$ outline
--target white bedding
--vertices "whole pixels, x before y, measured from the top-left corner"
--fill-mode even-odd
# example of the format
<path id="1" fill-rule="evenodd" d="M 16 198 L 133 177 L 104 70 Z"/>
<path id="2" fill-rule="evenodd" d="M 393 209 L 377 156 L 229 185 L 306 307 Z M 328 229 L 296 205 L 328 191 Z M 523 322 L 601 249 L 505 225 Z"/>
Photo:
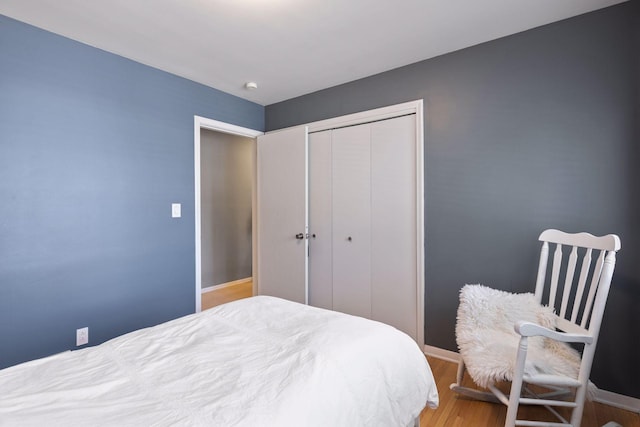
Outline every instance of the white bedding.
<path id="1" fill-rule="evenodd" d="M 174 426 L 381 426 L 388 427 L 409 425 L 425 405 L 437 407 L 438 395 L 431 371 L 422 352 L 411 338 L 391 327 L 378 322 L 262 296 L 237 301 L 153 327 L 126 334 L 95 347 L 60 354 L 0 370 L 0 426 Z"/>

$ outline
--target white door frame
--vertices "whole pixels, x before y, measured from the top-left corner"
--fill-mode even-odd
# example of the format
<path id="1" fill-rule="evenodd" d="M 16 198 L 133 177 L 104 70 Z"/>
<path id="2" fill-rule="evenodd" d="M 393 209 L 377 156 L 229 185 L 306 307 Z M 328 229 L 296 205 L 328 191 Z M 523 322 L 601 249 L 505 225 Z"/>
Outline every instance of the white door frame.
<path id="1" fill-rule="evenodd" d="M 201 169 L 200 165 L 201 147 L 201 130 L 205 129 L 235 135 L 247 137 L 255 139 L 258 136 L 263 134 L 263 132 L 195 115 L 194 118 L 194 169 L 195 191 L 195 277 L 195 312 L 201 312 L 202 267 L 201 224 Z M 252 175 L 253 175 L 252 196 L 252 270 L 255 276 L 256 269 L 256 217 L 255 213 L 256 199 L 255 149 L 254 145 L 253 154 L 253 166 Z M 254 276 L 254 295 L 257 282 Z"/>

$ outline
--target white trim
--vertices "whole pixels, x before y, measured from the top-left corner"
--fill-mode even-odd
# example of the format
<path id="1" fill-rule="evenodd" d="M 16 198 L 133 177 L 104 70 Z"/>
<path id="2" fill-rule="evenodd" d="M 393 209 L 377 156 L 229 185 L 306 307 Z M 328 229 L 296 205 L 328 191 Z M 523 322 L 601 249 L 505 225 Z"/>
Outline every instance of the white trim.
<path id="1" fill-rule="evenodd" d="M 245 278 L 232 281 L 216 285 L 214 285 L 202 288 L 201 294 L 202 292 L 202 294 L 221 289 L 233 286 L 238 285 L 252 281 L 252 277 L 247 277 L 249 278 Z"/>
<path id="2" fill-rule="evenodd" d="M 308 124 L 309 128 L 309 132 L 316 132 L 335 128 L 360 124 L 372 121 L 395 117 L 407 114 L 422 112 L 423 99 L 404 103 L 351 114 L 319 121 Z"/>
<path id="3" fill-rule="evenodd" d="M 258 284 L 259 280 L 258 269 L 258 226 L 257 211 L 258 207 L 257 200 L 257 190 L 258 186 L 257 181 L 257 136 L 255 139 L 256 143 L 253 145 L 252 156 L 252 186 L 251 190 L 252 194 L 252 272 L 253 288 L 252 295 L 258 295 Z"/>
<path id="4" fill-rule="evenodd" d="M 310 203 L 309 194 L 310 190 L 309 183 L 309 132 L 308 127 L 306 127 L 304 144 L 305 144 L 304 152 L 305 156 L 305 169 L 304 174 L 305 184 L 304 182 L 305 190 L 305 203 L 304 207 L 305 209 L 304 232 L 305 239 L 304 240 L 304 247 L 305 255 L 304 259 L 305 281 L 305 304 L 309 306 L 309 237 L 309 201 Z"/>
<path id="5" fill-rule="evenodd" d="M 640 414 L 640 399 L 604 390 L 598 389 L 593 400 L 596 402 L 604 404 L 621 409 Z"/>
<path id="6" fill-rule="evenodd" d="M 225 133 L 253 138 L 264 134 L 264 132 L 231 124 L 199 116 L 194 116 L 195 123 L 201 128 Z"/>
<path id="7" fill-rule="evenodd" d="M 427 356 L 431 356 L 439 359 L 455 363 L 459 363 L 461 357 L 457 352 L 444 349 L 428 345 L 425 344 L 423 351 Z"/>
<path id="8" fill-rule="evenodd" d="M 415 106 L 416 122 L 416 230 L 417 241 L 416 246 L 417 290 L 417 311 L 418 315 L 417 324 L 418 331 L 417 332 L 418 343 L 424 344 L 425 316 L 425 233 L 424 225 L 425 223 L 425 217 L 424 178 L 425 174 L 424 167 L 424 129 L 423 100 L 413 101 Z"/>
<path id="9" fill-rule="evenodd" d="M 597 389 L 593 401 L 621 409 L 640 414 L 640 399 L 616 393 L 601 389 Z M 424 345 L 424 349 L 423 351 L 426 355 L 454 363 L 459 363 L 461 357 L 458 352 L 452 351 L 429 345 Z"/>
<path id="10" fill-rule="evenodd" d="M 195 221 L 195 312 L 201 312 L 201 306 L 202 283 L 201 246 L 201 199 L 200 195 L 201 185 L 200 155 L 201 143 L 201 129 L 206 129 L 245 137 L 254 138 L 263 134 L 263 132 L 195 115 L 194 118 L 194 165 L 195 209 L 194 208 Z M 252 197 L 252 209 L 255 213 L 255 198 Z M 255 247 L 255 233 L 253 233 L 253 243 Z"/>

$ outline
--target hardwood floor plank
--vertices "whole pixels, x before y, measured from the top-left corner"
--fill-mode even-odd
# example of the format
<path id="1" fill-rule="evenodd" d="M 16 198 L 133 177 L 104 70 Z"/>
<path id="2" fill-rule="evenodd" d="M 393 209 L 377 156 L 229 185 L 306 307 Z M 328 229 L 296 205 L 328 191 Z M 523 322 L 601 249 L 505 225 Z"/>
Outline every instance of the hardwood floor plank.
<path id="1" fill-rule="evenodd" d="M 237 284 L 208 292 L 202 294 L 201 306 L 203 311 L 204 310 L 229 302 L 239 299 L 250 297 L 253 295 L 253 281 L 249 281 L 243 283 Z"/>
<path id="2" fill-rule="evenodd" d="M 506 414 L 506 405 L 477 401 L 460 396 L 449 389 L 449 385 L 456 381 L 457 364 L 432 357 L 427 357 L 433 372 L 440 397 L 440 407 L 434 410 L 426 408 L 421 415 L 421 426 L 446 427 L 457 426 L 494 427 L 504 425 Z M 624 427 L 640 427 L 640 414 L 635 413 L 599 403 L 586 401 L 582 423 L 582 427 L 601 427 L 608 422 L 613 421 Z M 518 418 L 533 419 L 548 421 L 558 421 L 545 408 L 533 406 L 520 406 Z M 566 418 L 570 418 L 570 411 L 566 408 L 561 408 L 560 413 Z M 473 387 L 473 383 L 466 375 L 462 385 Z"/>

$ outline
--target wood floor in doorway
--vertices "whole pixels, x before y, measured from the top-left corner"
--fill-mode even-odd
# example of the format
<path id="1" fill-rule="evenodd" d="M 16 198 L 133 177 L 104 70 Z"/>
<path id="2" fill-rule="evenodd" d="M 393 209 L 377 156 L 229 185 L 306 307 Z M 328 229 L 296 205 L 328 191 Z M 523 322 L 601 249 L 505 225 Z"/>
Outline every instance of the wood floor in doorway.
<path id="1" fill-rule="evenodd" d="M 202 310 L 204 310 L 229 302 L 240 299 L 250 297 L 253 295 L 253 281 L 248 281 L 208 292 L 202 294 L 201 305 Z"/>

